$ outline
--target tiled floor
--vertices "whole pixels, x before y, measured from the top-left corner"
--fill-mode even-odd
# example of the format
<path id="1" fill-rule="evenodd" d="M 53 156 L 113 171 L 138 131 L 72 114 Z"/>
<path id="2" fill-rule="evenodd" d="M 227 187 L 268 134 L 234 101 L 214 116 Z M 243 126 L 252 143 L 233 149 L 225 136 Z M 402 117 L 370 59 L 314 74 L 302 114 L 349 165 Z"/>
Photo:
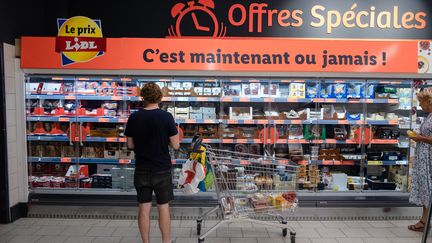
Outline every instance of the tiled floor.
<path id="1" fill-rule="evenodd" d="M 6 242 L 27 243 L 37 242 L 56 243 L 83 243 L 87 242 L 96 243 L 130 243 L 140 242 L 138 224 L 133 220 L 105 220 L 83 219 L 49 219 L 23 218 L 13 223 L 6 225 L 0 225 L 0 243 Z M 414 221 L 296 221 L 287 223 L 297 231 L 296 243 L 417 243 L 421 241 L 421 233 L 409 231 L 406 226 Z M 261 225 L 247 223 L 234 223 L 230 225 L 224 225 L 208 237 L 204 242 L 213 243 L 283 243 L 290 242 L 289 237 L 283 239 L 280 229 L 268 228 Z M 195 221 L 188 220 L 180 221 L 174 220 L 172 224 L 172 235 L 176 243 L 182 243 L 197 242 Z M 157 221 L 152 221 L 151 236 L 151 242 L 161 242 Z M 203 225 L 203 231 L 214 225 L 216 221 L 205 221 Z"/>

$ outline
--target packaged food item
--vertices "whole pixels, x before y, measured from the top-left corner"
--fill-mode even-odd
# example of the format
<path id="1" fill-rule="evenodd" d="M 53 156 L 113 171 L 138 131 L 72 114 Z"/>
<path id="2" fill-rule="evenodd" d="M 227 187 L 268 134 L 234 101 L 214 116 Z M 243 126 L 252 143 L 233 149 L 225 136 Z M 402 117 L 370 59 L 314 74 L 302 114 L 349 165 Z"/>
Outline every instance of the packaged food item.
<path id="1" fill-rule="evenodd" d="M 320 87 L 320 97 L 323 98 L 335 98 L 334 93 L 334 84 L 328 83 L 322 83 Z"/>
<path id="2" fill-rule="evenodd" d="M 367 86 L 365 92 L 365 98 L 369 99 L 373 99 L 375 98 L 376 84 L 367 84 Z"/>
<path id="3" fill-rule="evenodd" d="M 239 84 L 225 84 L 223 88 L 223 95 L 226 96 L 240 96 L 241 92 L 241 85 Z"/>
<path id="4" fill-rule="evenodd" d="M 319 84 L 315 82 L 307 82 L 306 85 L 306 98 L 318 98 L 319 96 Z"/>
<path id="5" fill-rule="evenodd" d="M 343 83 L 338 83 L 334 84 L 334 97 L 338 99 L 342 99 L 347 98 L 347 85 Z"/>
<path id="6" fill-rule="evenodd" d="M 290 83 L 289 88 L 289 98 L 305 98 L 306 92 L 305 83 Z"/>
<path id="7" fill-rule="evenodd" d="M 258 97 L 260 96 L 260 83 L 250 83 L 250 88 L 251 96 Z"/>
<path id="8" fill-rule="evenodd" d="M 303 126 L 301 125 L 290 125 L 289 128 L 289 139 L 302 139 L 304 138 L 303 131 Z"/>
<path id="9" fill-rule="evenodd" d="M 348 88 L 347 93 L 347 98 L 358 99 L 364 98 L 364 84 L 362 83 L 353 83 L 350 81 L 348 81 L 347 88 Z"/>

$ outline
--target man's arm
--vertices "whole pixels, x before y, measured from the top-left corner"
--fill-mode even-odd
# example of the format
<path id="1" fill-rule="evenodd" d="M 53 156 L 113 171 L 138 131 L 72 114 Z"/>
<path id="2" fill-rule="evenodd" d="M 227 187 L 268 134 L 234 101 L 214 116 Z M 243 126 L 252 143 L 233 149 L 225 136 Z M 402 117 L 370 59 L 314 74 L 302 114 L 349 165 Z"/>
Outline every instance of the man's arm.
<path id="1" fill-rule="evenodd" d="M 170 137 L 170 143 L 171 147 L 172 147 L 176 150 L 178 150 L 180 147 L 179 135 L 177 132 L 177 134 Z"/>
<path id="2" fill-rule="evenodd" d="M 127 137 L 127 147 L 130 149 L 134 149 L 134 147 L 133 138 L 131 137 Z"/>

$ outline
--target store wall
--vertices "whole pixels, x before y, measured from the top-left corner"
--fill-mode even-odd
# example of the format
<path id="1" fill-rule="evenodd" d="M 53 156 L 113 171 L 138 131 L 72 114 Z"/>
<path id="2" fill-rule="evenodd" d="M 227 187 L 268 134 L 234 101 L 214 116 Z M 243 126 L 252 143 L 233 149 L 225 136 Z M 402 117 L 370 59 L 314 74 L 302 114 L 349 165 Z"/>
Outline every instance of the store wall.
<path id="1" fill-rule="evenodd" d="M 24 78 L 22 73 L 19 68 L 20 64 L 19 59 L 15 59 L 15 47 L 8 44 L 4 44 L 4 61 L 6 108 L 7 149 L 8 161 L 9 189 L 9 205 L 11 209 L 11 221 L 25 215 L 25 205 L 27 202 L 28 195 L 27 178 L 27 172 L 25 135 L 24 93 Z"/>
<path id="2" fill-rule="evenodd" d="M 17 1 L 11 0 L 1 0 L 0 15 L 0 43 L 7 42 L 5 43 L 14 44 L 15 38 L 19 38 L 24 35 L 30 36 L 34 35 L 38 36 L 40 35 L 44 35 L 45 26 L 44 25 L 44 20 L 46 1 L 42 0 L 38 0 L 34 1 L 30 0 L 21 0 Z"/>

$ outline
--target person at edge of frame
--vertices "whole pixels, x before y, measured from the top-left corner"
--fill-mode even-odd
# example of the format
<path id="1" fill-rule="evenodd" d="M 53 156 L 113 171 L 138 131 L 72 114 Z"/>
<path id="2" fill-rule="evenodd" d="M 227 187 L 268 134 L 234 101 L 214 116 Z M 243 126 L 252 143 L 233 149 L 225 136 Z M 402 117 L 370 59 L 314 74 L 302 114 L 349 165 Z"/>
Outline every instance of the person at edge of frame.
<path id="1" fill-rule="evenodd" d="M 409 138 L 416 142 L 415 157 L 414 156 L 413 168 L 411 178 L 411 189 L 409 201 L 414 204 L 421 205 L 423 209 L 422 215 L 419 221 L 415 224 L 407 226 L 409 230 L 422 232 L 424 230 L 425 224 L 428 214 L 431 197 L 432 183 L 432 88 L 425 88 L 427 89 L 422 89 L 417 93 L 417 97 L 422 110 L 429 114 L 420 127 L 419 133 L 408 131 Z"/>
<path id="2" fill-rule="evenodd" d="M 135 166 L 134 183 L 137 193 L 137 199 L 139 203 L 138 224 L 143 243 L 149 243 L 150 225 L 150 215 L 152 204 L 152 194 L 155 193 L 159 218 L 159 226 L 161 233 L 163 243 L 171 243 L 170 226 L 170 211 L 169 204 L 174 198 L 172 180 L 172 166 L 169 151 L 169 146 L 177 150 L 180 146 L 178 131 L 173 116 L 169 113 L 159 108 L 163 95 L 159 86 L 154 83 L 146 83 L 139 93 L 144 101 L 144 108 L 130 115 L 126 125 L 125 134 L 127 137 L 127 144 L 130 149 L 134 149 L 135 155 Z"/>

